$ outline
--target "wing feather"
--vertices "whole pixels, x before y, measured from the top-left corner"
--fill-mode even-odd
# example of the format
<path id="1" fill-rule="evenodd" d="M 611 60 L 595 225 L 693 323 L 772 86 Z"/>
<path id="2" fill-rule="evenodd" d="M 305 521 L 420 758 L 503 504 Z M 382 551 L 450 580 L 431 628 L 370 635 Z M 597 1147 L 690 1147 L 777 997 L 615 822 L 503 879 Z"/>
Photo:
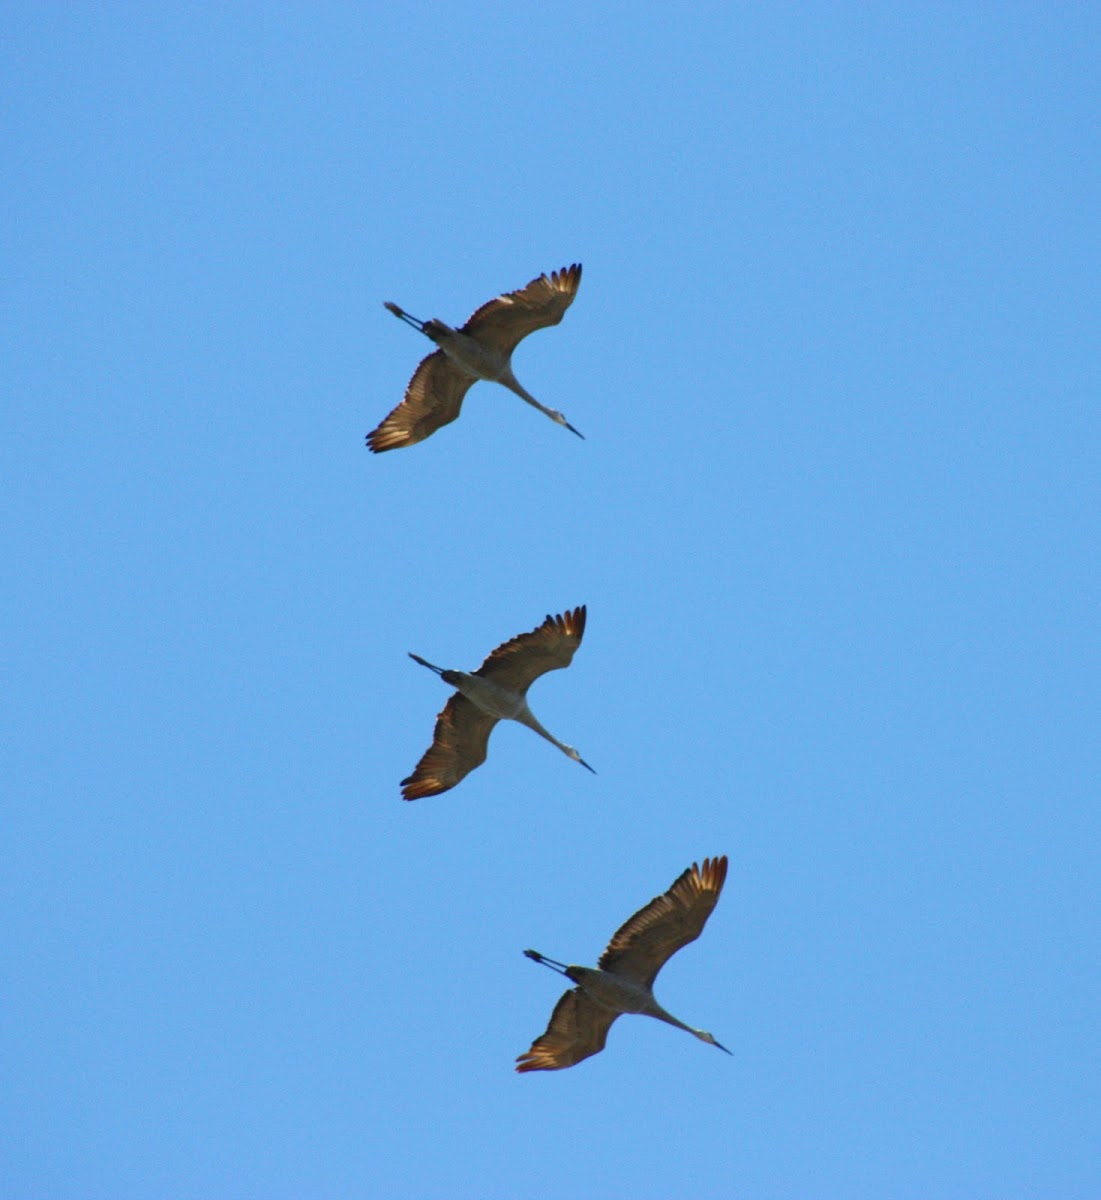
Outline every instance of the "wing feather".
<path id="1" fill-rule="evenodd" d="M 727 874 L 728 860 L 724 856 L 704 860 L 702 867 L 694 864 L 680 875 L 667 892 L 654 898 L 625 922 L 614 935 L 598 962 L 599 967 L 650 987 L 664 963 L 675 953 L 698 937 L 717 903 Z"/>
<path id="2" fill-rule="evenodd" d="M 486 760 L 489 735 L 498 720 L 479 708 L 460 693 L 455 692 L 437 716 L 432 743 L 420 760 L 412 774 L 402 781 L 402 795 L 405 800 L 413 800 L 441 793 L 453 787 Z"/>
<path id="3" fill-rule="evenodd" d="M 619 1014 L 597 1003 L 578 987 L 564 993 L 556 1005 L 545 1033 L 535 1040 L 529 1050 L 517 1058 L 517 1071 L 521 1073 L 538 1070 L 556 1070 L 574 1065 L 604 1049 L 609 1028 Z"/>
<path id="4" fill-rule="evenodd" d="M 582 275 L 581 263 L 535 278 L 521 289 L 501 295 L 481 306 L 468 320 L 461 330 L 504 355 L 510 355 L 520 341 L 533 331 L 559 323 L 576 295 Z"/>
<path id="5" fill-rule="evenodd" d="M 440 428 L 458 417 L 466 393 L 475 380 L 458 369 L 442 350 L 436 350 L 421 361 L 408 384 L 403 401 L 367 437 L 368 448 L 377 453 L 414 444 L 425 439 Z"/>
<path id="6" fill-rule="evenodd" d="M 548 671 L 569 666 L 582 639 L 586 621 L 586 606 L 554 616 L 548 615 L 542 625 L 531 631 L 517 636 L 495 649 L 474 673 L 523 694 L 534 680 Z"/>

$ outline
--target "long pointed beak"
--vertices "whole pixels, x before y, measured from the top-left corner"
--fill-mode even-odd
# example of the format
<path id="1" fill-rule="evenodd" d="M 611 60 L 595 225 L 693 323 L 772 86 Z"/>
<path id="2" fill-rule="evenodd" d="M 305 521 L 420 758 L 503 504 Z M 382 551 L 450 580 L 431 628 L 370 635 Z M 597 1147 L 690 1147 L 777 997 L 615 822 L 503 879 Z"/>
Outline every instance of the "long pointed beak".
<path id="1" fill-rule="evenodd" d="M 587 769 L 595 775 L 596 774 L 595 769 L 592 768 L 584 759 L 579 756 L 576 761 Z"/>
<path id="2" fill-rule="evenodd" d="M 564 422 L 566 428 L 583 440 L 586 440 L 584 435 L 567 421 L 568 422 Z"/>
<path id="3" fill-rule="evenodd" d="M 400 319 L 419 331 L 423 332 L 425 323 L 419 319 L 407 313 L 397 305 L 392 302 L 384 302 L 384 307 Z"/>
<path id="4" fill-rule="evenodd" d="M 444 670 L 430 663 L 419 656 L 411 652 L 407 652 L 410 658 L 419 664 L 429 669 L 438 675 L 442 675 Z"/>
<path id="5" fill-rule="evenodd" d="M 730 1051 L 716 1040 L 712 1042 L 712 1044 L 729 1055 L 733 1056 L 731 1051 Z"/>

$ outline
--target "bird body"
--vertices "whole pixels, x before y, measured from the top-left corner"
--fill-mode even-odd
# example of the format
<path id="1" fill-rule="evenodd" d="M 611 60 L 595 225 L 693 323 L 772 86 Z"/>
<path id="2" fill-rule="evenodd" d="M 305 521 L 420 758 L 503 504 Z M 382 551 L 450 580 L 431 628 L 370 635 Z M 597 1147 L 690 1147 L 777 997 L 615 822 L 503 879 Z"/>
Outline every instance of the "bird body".
<path id="1" fill-rule="evenodd" d="M 663 965 L 678 950 L 698 937 L 716 904 L 726 878 L 728 862 L 725 855 L 685 869 L 667 892 L 653 899 L 619 928 L 595 968 L 562 964 L 530 949 L 524 955 L 562 974 L 578 985 L 559 999 L 547 1029 L 517 1061 L 517 1071 L 554 1070 L 572 1066 L 603 1049 L 612 1023 L 624 1012 L 650 1016 L 688 1032 L 700 1040 L 729 1053 L 709 1032 L 689 1026 L 665 1010 L 653 995 L 653 981 Z"/>
<path id="2" fill-rule="evenodd" d="M 535 330 L 559 323 L 573 300 L 581 281 L 580 263 L 533 280 L 522 289 L 496 297 L 477 310 L 459 330 L 437 319 L 420 320 L 390 301 L 384 307 L 426 336 L 440 348 L 422 359 L 408 385 L 403 400 L 367 438 L 368 448 L 377 453 L 417 443 L 458 417 L 465 394 L 477 379 L 499 382 L 560 425 L 583 437 L 559 411 L 544 406 L 518 383 L 511 366 L 512 353 L 523 338 Z"/>
<path id="3" fill-rule="evenodd" d="M 496 719 L 511 719 L 523 723 L 561 748 L 561 744 L 541 726 L 528 706 L 525 694 L 502 686 L 489 678 L 484 678 L 478 674 L 436 667 L 419 656 L 410 654 L 414 660 L 437 673 L 444 682 L 454 687 L 486 714 Z"/>
<path id="4" fill-rule="evenodd" d="M 411 775 L 402 781 L 403 798 L 411 800 L 442 793 L 455 785 L 486 759 L 489 734 L 500 719 L 515 720 L 527 726 L 588 770 L 593 770 L 575 748 L 558 740 L 533 716 L 525 695 L 532 682 L 547 671 L 568 667 L 583 636 L 587 610 L 582 607 L 546 619 L 542 625 L 497 647 L 474 673 L 440 667 L 411 652 L 410 656 L 457 690 L 437 717 L 433 742 Z"/>
<path id="5" fill-rule="evenodd" d="M 577 965 L 568 965 L 563 974 L 580 986 L 589 997 L 615 1013 L 631 1013 L 654 1016 L 681 1025 L 679 1021 L 669 1015 L 654 998 L 652 990 L 638 983 L 609 971 Z M 539 956 L 540 960 L 547 961 L 544 956 Z"/>
<path id="6" fill-rule="evenodd" d="M 482 380 L 502 382 L 504 378 L 511 376 L 510 355 L 505 355 L 461 331 L 454 329 L 436 318 L 423 323 L 421 331 L 438 345 L 453 365 L 473 381 Z M 404 320 L 409 316 L 397 306 L 389 303 L 385 306 Z"/>

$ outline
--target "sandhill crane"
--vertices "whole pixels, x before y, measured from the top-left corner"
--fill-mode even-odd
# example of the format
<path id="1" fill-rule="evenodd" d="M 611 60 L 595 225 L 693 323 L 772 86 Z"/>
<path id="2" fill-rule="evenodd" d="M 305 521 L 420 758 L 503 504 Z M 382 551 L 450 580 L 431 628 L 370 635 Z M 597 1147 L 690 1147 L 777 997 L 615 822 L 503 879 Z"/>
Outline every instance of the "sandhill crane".
<path id="1" fill-rule="evenodd" d="M 403 400 L 367 438 L 367 446 L 376 453 L 418 443 L 458 417 L 464 396 L 475 380 L 484 379 L 501 383 L 557 423 L 583 438 L 562 413 L 544 406 L 521 386 L 512 372 L 511 357 L 518 343 L 533 331 L 559 323 L 578 291 L 583 267 L 575 265 L 535 278 L 522 289 L 499 296 L 483 305 L 457 331 L 439 320 L 420 321 L 392 302 L 385 302 L 386 309 L 434 341 L 440 347 L 421 361 L 407 387 Z"/>
<path id="2" fill-rule="evenodd" d="M 717 902 L 726 877 L 728 862 L 725 855 L 686 869 L 665 894 L 655 897 L 620 927 L 601 956 L 597 968 L 561 964 L 530 949 L 524 955 L 563 974 L 578 985 L 560 997 L 545 1033 L 517 1061 L 517 1071 L 556 1070 L 571 1066 L 604 1049 L 609 1028 L 621 1013 L 637 1013 L 652 1016 L 686 1031 L 730 1054 L 710 1033 L 685 1024 L 664 1010 L 653 996 L 652 985 L 660 969 L 672 955 L 698 937 Z"/>
<path id="3" fill-rule="evenodd" d="M 432 743 L 411 775 L 402 781 L 402 798 L 412 800 L 448 791 L 486 760 L 489 735 L 499 719 L 513 719 L 529 727 L 587 769 L 593 771 L 576 749 L 557 740 L 537 721 L 527 704 L 526 693 L 532 682 L 546 672 L 569 666 L 583 636 L 586 618 L 585 605 L 556 616 L 547 616 L 543 624 L 532 631 L 517 636 L 497 647 L 474 673 L 440 668 L 411 652 L 409 656 L 457 689 L 438 715 Z"/>

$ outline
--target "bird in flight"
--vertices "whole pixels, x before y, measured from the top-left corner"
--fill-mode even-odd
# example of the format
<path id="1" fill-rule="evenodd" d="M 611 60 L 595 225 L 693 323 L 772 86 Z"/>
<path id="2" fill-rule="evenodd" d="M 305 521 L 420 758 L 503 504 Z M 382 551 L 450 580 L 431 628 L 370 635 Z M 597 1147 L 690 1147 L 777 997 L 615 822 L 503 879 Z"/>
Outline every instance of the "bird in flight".
<path id="1" fill-rule="evenodd" d="M 403 401 L 367 437 L 367 446 L 376 453 L 418 443 L 459 416 L 463 399 L 472 384 L 480 378 L 501 383 L 557 423 L 583 438 L 559 411 L 544 406 L 521 386 L 512 372 L 511 355 L 520 341 L 533 331 L 559 323 L 576 295 L 581 279 L 582 265 L 576 264 L 534 279 L 521 289 L 499 296 L 478 308 L 458 331 L 436 319 L 421 321 L 391 302 L 385 302 L 385 308 L 432 340 L 439 347 L 420 362 L 407 387 Z"/>
<path id="2" fill-rule="evenodd" d="M 499 719 L 513 719 L 527 726 L 590 771 L 594 771 L 574 748 L 559 741 L 537 721 L 527 704 L 526 693 L 533 681 L 547 672 L 569 666 L 582 639 L 586 620 L 585 605 L 556 616 L 547 616 L 543 624 L 500 645 L 472 673 L 441 668 L 410 652 L 409 656 L 457 689 L 437 717 L 433 740 L 412 774 L 401 782 L 403 799 L 413 800 L 447 791 L 486 760 L 489 735 Z"/>
<path id="3" fill-rule="evenodd" d="M 709 1032 L 689 1026 L 667 1012 L 654 997 L 652 987 L 658 972 L 671 956 L 698 937 L 717 903 L 727 874 L 728 858 L 724 856 L 694 864 L 680 875 L 667 892 L 654 898 L 620 926 L 598 961 L 598 968 L 561 964 L 533 950 L 524 951 L 526 956 L 568 977 L 576 986 L 562 995 L 553 1012 L 547 1029 L 517 1061 L 517 1072 L 565 1069 L 604 1049 L 609 1028 L 621 1013 L 636 1013 L 654 1017 L 692 1034 L 697 1038 L 730 1054 Z"/>

